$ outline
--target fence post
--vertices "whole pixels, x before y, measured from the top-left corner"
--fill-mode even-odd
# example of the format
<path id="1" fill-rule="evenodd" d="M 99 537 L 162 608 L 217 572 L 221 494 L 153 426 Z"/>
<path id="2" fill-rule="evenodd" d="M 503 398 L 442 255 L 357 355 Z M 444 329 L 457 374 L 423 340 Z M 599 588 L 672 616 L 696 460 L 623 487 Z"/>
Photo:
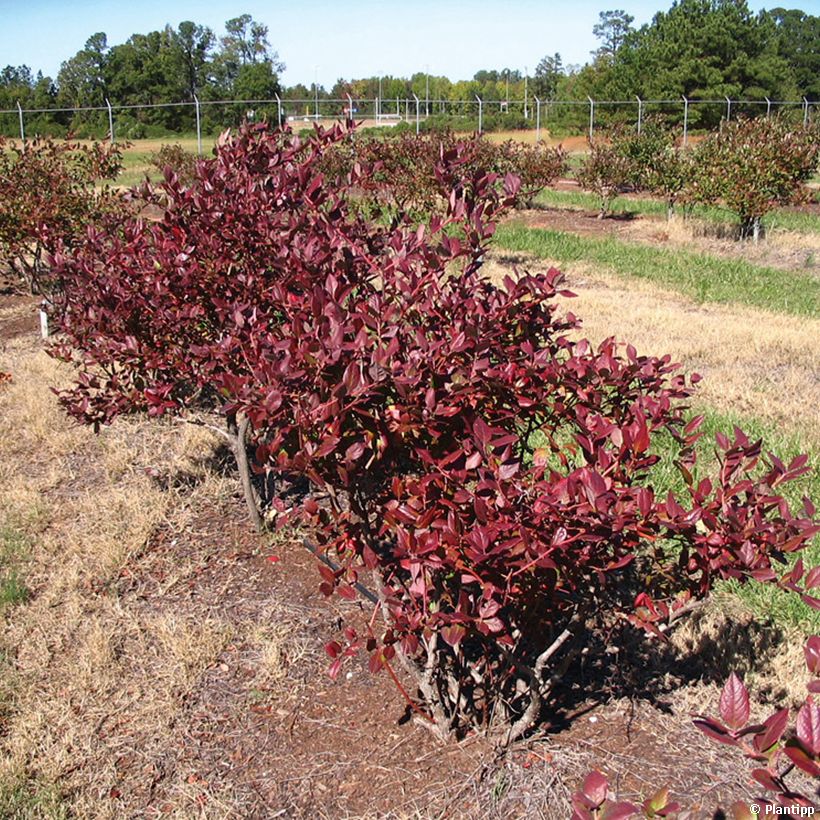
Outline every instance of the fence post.
<path id="1" fill-rule="evenodd" d="M 193 97 L 195 105 L 196 133 L 197 131 L 197 147 L 198 155 L 202 157 L 202 147 L 201 122 L 200 103 L 196 94 L 194 94 Z"/>
<path id="2" fill-rule="evenodd" d="M 727 112 L 726 121 L 729 122 L 731 118 L 731 101 L 730 99 L 727 95 L 725 98 L 727 102 Z"/>
<path id="3" fill-rule="evenodd" d="M 589 137 L 590 143 L 593 139 L 594 129 L 594 100 L 588 95 L 589 106 L 590 104 L 589 121 Z"/>
<path id="4" fill-rule="evenodd" d="M 20 134 L 22 145 L 22 149 L 25 150 L 25 136 L 23 116 L 23 111 L 21 106 L 19 100 L 17 102 L 17 106 L 19 118 L 19 124 Z"/>
<path id="5" fill-rule="evenodd" d="M 688 132 L 688 119 L 689 101 L 687 97 L 683 96 L 682 98 L 684 102 L 684 109 L 683 132 L 683 145 L 685 148 L 687 144 Z"/>
<path id="6" fill-rule="evenodd" d="M 347 121 L 352 123 L 354 119 L 353 114 L 353 102 L 352 97 L 348 92 L 346 95 L 348 102 L 348 112 Z"/>
<path id="7" fill-rule="evenodd" d="M 420 130 L 420 101 L 418 96 L 414 93 L 413 93 L 416 109 L 416 135 L 418 135 Z"/>
<path id="8" fill-rule="evenodd" d="M 275 94 L 277 104 L 278 122 L 279 129 L 280 127 L 281 129 L 283 122 L 282 102 L 277 92 Z"/>
<path id="9" fill-rule="evenodd" d="M 643 103 L 639 96 L 635 95 L 638 103 L 638 114 L 637 129 L 637 133 L 640 134 L 642 129 L 642 109 Z"/>
<path id="10" fill-rule="evenodd" d="M 375 118 L 378 124 L 381 120 L 380 109 L 380 100 L 378 96 L 375 99 L 374 106 Z"/>
<path id="11" fill-rule="evenodd" d="M 770 98 L 766 97 L 764 97 L 764 99 L 767 105 L 766 112 L 766 118 L 769 118 L 771 110 L 771 102 Z"/>
<path id="12" fill-rule="evenodd" d="M 109 138 L 112 145 L 115 141 L 115 138 L 113 121 L 113 117 L 112 108 L 108 98 L 105 98 L 105 102 L 107 107 L 108 112 L 109 126 Z"/>
<path id="13" fill-rule="evenodd" d="M 477 95 L 475 95 L 479 107 L 478 110 L 479 114 L 478 119 L 478 133 L 481 134 L 483 125 L 483 104 L 481 98 Z"/>
<path id="14" fill-rule="evenodd" d="M 807 98 L 804 95 L 803 100 L 804 115 L 803 122 L 804 128 L 808 126 L 809 114 L 809 106 Z"/>
<path id="15" fill-rule="evenodd" d="M 540 97 L 534 96 L 536 103 L 536 143 L 540 142 L 541 113 L 541 102 Z"/>

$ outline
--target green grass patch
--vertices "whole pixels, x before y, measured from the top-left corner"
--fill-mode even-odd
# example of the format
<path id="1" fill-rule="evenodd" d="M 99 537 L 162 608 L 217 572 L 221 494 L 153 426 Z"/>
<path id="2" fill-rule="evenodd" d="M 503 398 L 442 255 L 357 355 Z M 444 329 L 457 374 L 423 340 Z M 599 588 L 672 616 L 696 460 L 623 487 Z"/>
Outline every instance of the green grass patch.
<path id="1" fill-rule="evenodd" d="M 777 312 L 797 315 L 816 316 L 820 307 L 820 280 L 813 276 L 750 264 L 746 261 L 717 258 L 700 253 L 680 250 L 673 251 L 635 243 L 627 243 L 611 237 L 583 237 L 565 232 L 528 228 L 516 221 L 498 226 L 495 236 L 495 245 L 506 250 L 532 253 L 538 257 L 565 263 L 587 261 L 608 269 L 620 276 L 647 280 L 681 293 L 697 301 L 745 305 Z"/>
<path id="2" fill-rule="evenodd" d="M 786 230 L 804 233 L 820 233 L 820 215 L 783 209 L 776 209 L 763 218 L 764 230 Z M 545 188 L 536 198 L 536 203 L 557 208 L 575 208 L 597 211 L 599 207 L 598 197 L 594 194 L 582 191 L 560 191 Z M 666 204 L 660 200 L 625 196 L 619 196 L 612 201 L 611 210 L 617 214 L 628 213 L 664 217 L 666 216 Z M 715 206 L 695 205 L 691 212 L 691 218 L 716 224 L 739 225 L 739 220 L 731 211 Z"/>
<path id="3" fill-rule="evenodd" d="M 69 820 L 73 815 L 55 786 L 46 786 L 20 778 L 16 780 L 4 782 L 0 780 L 0 817 L 16 820 Z"/>
<path id="4" fill-rule="evenodd" d="M 29 597 L 29 592 L 25 584 L 23 574 L 23 567 L 29 556 L 30 546 L 29 538 L 23 530 L 9 525 L 2 525 L 0 529 L 0 614 L 8 607 L 24 602 Z"/>

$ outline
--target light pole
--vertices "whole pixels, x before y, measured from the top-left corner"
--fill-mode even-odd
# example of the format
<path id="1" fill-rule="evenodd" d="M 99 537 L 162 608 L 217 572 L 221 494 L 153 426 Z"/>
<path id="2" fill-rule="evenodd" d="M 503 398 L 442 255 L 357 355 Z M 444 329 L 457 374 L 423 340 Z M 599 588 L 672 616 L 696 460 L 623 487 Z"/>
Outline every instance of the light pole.
<path id="1" fill-rule="evenodd" d="M 524 90 L 524 118 L 528 120 L 528 107 L 527 103 L 528 87 L 528 69 L 525 65 Z"/>
<path id="2" fill-rule="evenodd" d="M 379 74 L 378 91 L 377 114 L 377 121 L 380 122 L 381 118 L 381 110 L 382 88 L 382 71 L 380 70 Z"/>
<path id="3" fill-rule="evenodd" d="M 318 66 L 315 66 L 314 88 L 315 104 L 315 120 L 318 121 L 319 115 L 318 92 Z"/>

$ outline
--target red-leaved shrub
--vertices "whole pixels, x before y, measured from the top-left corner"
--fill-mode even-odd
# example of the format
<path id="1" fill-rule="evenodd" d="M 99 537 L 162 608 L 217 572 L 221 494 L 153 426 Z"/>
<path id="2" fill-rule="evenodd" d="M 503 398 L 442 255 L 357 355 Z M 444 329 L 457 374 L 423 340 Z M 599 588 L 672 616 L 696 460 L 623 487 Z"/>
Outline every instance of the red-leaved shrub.
<path id="1" fill-rule="evenodd" d="M 554 299 L 563 282 L 558 271 L 512 277 L 495 286 L 480 271 L 498 216 L 516 200 L 521 182 L 509 174 L 503 180 L 472 165 L 470 144 L 440 151 L 434 170 L 447 207 L 421 226 L 399 215 L 388 226 L 368 221 L 353 204 L 370 169 L 360 164 L 329 186 L 320 170 L 324 152 L 349 136 L 340 128 L 305 141 L 259 126 L 220 140 L 215 162 L 197 164 L 195 184 L 182 188 L 172 176 L 162 185 L 162 222 L 133 221 L 117 234 L 90 230 L 83 245 L 53 259 L 65 290 L 58 316 L 65 341 L 55 352 L 78 365 L 78 384 L 60 397 L 71 414 L 96 426 L 137 408 L 154 414 L 217 410 L 228 419 L 240 464 L 247 458 L 257 474 L 306 476 L 313 490 L 296 511 L 273 499 L 280 521 L 297 512 L 306 516 L 336 569 L 321 567 L 323 593 L 354 597 L 357 582 L 375 587 L 385 624 L 327 645 L 334 675 L 352 653 L 367 650 L 372 671 L 384 669 L 400 683 L 393 661 L 399 659 L 418 692 L 413 706 L 443 735 L 479 728 L 501 729 L 508 741 L 530 730 L 582 648 L 602 634 L 614 642 L 626 622 L 657 635 L 723 578 L 766 581 L 800 592 L 812 606 L 814 579 L 776 570 L 785 555 L 803 548 L 817 527 L 792 512 L 777 489 L 806 470 L 804 458 L 783 466 L 775 457 L 759 471 L 760 445 L 736 431 L 732 440 L 719 436 L 720 469 L 711 479 L 697 474 L 693 447 L 700 419 L 687 419 L 683 402 L 691 390 L 668 357 L 646 357 L 609 339 L 596 348 L 569 338 L 578 321 L 559 316 Z M 675 442 L 687 492 L 657 497 L 651 477 L 661 439 Z"/>
<path id="2" fill-rule="evenodd" d="M 49 291 L 53 284 L 43 278 L 49 267 L 44 264 L 45 256 L 57 246 L 70 247 L 84 234 L 87 225 L 119 214 L 123 205 L 121 197 L 107 186 L 97 187 L 102 181 L 115 179 L 122 167 L 122 146 L 99 142 L 83 143 L 47 138 L 30 140 L 24 145 L 0 138 L 0 257 L 17 278 L 33 290 Z"/>

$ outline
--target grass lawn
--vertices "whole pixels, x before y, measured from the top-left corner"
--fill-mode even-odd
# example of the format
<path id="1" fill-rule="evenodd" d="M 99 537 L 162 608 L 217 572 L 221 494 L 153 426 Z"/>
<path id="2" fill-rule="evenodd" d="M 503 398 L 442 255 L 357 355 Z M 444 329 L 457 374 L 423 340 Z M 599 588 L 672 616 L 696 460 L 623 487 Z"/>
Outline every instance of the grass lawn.
<path id="1" fill-rule="evenodd" d="M 565 263 L 583 260 L 609 269 L 621 276 L 652 281 L 677 291 L 699 302 L 735 303 L 793 315 L 816 316 L 820 307 L 820 281 L 810 275 L 753 265 L 743 260 L 724 259 L 684 250 L 670 250 L 621 241 L 612 237 L 593 238 L 557 231 L 525 227 L 513 221 L 499 226 L 495 235 L 495 244 L 507 250 L 531 253 L 537 257 Z"/>

